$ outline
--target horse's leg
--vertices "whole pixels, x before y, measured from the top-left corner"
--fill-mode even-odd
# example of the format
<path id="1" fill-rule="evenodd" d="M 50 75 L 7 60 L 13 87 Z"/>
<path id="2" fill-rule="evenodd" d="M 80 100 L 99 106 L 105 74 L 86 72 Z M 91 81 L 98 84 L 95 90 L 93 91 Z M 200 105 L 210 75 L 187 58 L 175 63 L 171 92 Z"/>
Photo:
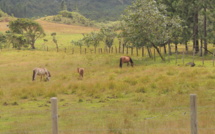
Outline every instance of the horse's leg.
<path id="1" fill-rule="evenodd" d="M 129 66 L 129 62 L 127 62 L 127 66 Z"/>
<path id="2" fill-rule="evenodd" d="M 36 80 L 37 73 L 34 72 L 33 75 L 33 81 Z"/>

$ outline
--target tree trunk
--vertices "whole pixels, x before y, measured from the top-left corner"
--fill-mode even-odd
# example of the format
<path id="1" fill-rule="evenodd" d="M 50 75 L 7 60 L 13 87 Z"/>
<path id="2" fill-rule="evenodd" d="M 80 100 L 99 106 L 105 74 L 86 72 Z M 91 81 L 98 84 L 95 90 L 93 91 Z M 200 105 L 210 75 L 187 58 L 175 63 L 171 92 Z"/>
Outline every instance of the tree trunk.
<path id="1" fill-rule="evenodd" d="M 200 43 L 200 56 L 203 56 L 203 40 L 201 38 Z"/>
<path id="2" fill-rule="evenodd" d="M 164 53 L 167 54 L 166 45 L 164 45 Z"/>
<path id="3" fill-rule="evenodd" d="M 197 53 L 199 52 L 199 48 L 198 33 L 198 8 L 197 8 L 195 13 L 194 14 L 194 20 L 193 35 L 193 46 L 196 54 Z"/>
<path id="4" fill-rule="evenodd" d="M 124 52 L 122 52 L 124 55 L 125 43 L 123 43 L 123 44 L 123 50 L 122 51 Z"/>
<path id="5" fill-rule="evenodd" d="M 142 48 L 142 57 L 144 57 L 144 45 Z"/>
<path id="6" fill-rule="evenodd" d="M 179 52 L 178 51 L 178 44 L 175 44 L 175 53 Z"/>
<path id="7" fill-rule="evenodd" d="M 165 62 L 165 59 L 162 55 L 159 49 L 156 45 L 152 44 L 152 45 L 156 50 L 163 62 L 164 60 Z"/>
<path id="8" fill-rule="evenodd" d="M 188 51 L 188 45 L 186 41 L 185 45 L 185 49 L 187 53 Z"/>
<path id="9" fill-rule="evenodd" d="M 118 50 L 119 48 L 119 53 L 121 53 L 121 39 L 119 39 L 119 47 Z"/>
<path id="10" fill-rule="evenodd" d="M 208 54 L 207 47 L 207 22 L 206 9 L 206 5 L 204 8 L 205 15 L 204 13 L 204 49 L 207 51 L 204 51 L 204 55 L 207 55 Z"/>
<path id="11" fill-rule="evenodd" d="M 137 56 L 139 56 L 138 49 L 136 46 L 136 52 Z"/>
<path id="12" fill-rule="evenodd" d="M 31 43 L 32 50 L 33 49 L 35 49 L 35 47 L 34 43 Z"/>
<path id="13" fill-rule="evenodd" d="M 152 55 L 149 47 L 147 45 L 147 49 L 149 57 L 152 58 Z"/>
<path id="14" fill-rule="evenodd" d="M 168 44 L 168 51 L 169 55 L 172 55 L 170 41 Z"/>

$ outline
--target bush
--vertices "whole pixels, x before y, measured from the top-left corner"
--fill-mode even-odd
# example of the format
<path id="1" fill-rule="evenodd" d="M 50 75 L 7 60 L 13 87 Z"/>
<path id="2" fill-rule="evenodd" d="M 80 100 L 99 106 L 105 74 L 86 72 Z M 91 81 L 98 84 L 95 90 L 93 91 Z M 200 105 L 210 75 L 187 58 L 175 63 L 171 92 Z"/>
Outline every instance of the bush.
<path id="1" fill-rule="evenodd" d="M 66 10 L 62 10 L 64 11 L 60 11 L 58 15 L 52 17 L 51 21 L 55 21 L 65 24 L 80 24 L 86 26 L 92 26 L 94 25 L 93 21 L 92 21 L 88 19 L 84 16 L 77 12 L 70 12 Z M 45 18 L 44 20 L 49 19 L 47 20 L 51 20 L 49 18 Z"/>

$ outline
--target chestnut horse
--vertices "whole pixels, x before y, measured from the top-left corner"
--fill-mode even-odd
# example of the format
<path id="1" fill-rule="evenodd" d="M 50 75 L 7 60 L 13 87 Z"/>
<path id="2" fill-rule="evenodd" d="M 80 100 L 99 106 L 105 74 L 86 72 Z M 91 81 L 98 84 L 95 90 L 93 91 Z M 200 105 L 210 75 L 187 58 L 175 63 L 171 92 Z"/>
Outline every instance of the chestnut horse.
<path id="1" fill-rule="evenodd" d="M 77 72 L 79 73 L 81 79 L 83 79 L 84 73 L 84 68 L 77 68 Z"/>
<path id="2" fill-rule="evenodd" d="M 50 72 L 45 68 L 34 68 L 33 71 L 32 81 L 34 81 L 35 80 L 37 75 L 41 76 L 40 81 L 42 81 L 43 77 L 45 81 L 49 81 L 51 76 Z M 46 79 L 45 77 L 46 75 Z"/>
<path id="3" fill-rule="evenodd" d="M 119 67 L 122 68 L 122 64 L 125 63 L 127 63 L 127 66 L 129 66 L 129 62 L 130 62 L 132 67 L 133 67 L 133 59 L 132 61 L 131 57 L 127 56 L 122 56 L 120 59 L 120 63 Z"/>

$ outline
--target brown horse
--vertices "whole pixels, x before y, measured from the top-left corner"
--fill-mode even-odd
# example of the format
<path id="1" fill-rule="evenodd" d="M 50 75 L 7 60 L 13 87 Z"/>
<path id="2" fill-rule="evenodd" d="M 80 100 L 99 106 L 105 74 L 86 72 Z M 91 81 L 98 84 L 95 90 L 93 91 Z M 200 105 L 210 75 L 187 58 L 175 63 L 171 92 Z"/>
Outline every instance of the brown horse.
<path id="1" fill-rule="evenodd" d="M 32 81 L 34 81 L 35 80 L 37 75 L 41 76 L 40 80 L 41 82 L 44 77 L 45 81 L 49 81 L 51 76 L 50 72 L 45 68 L 34 68 L 33 71 Z M 46 79 L 45 77 L 46 75 Z"/>
<path id="2" fill-rule="evenodd" d="M 84 68 L 77 68 L 77 72 L 79 73 L 80 77 L 80 79 L 83 79 L 84 73 Z"/>
<path id="3" fill-rule="evenodd" d="M 127 66 L 129 66 L 129 62 L 130 62 L 132 67 L 133 67 L 133 63 L 134 64 L 132 59 L 130 58 L 132 57 L 126 56 L 122 56 L 120 59 L 120 63 L 119 67 L 122 68 L 122 64 L 125 63 L 127 63 Z"/>

